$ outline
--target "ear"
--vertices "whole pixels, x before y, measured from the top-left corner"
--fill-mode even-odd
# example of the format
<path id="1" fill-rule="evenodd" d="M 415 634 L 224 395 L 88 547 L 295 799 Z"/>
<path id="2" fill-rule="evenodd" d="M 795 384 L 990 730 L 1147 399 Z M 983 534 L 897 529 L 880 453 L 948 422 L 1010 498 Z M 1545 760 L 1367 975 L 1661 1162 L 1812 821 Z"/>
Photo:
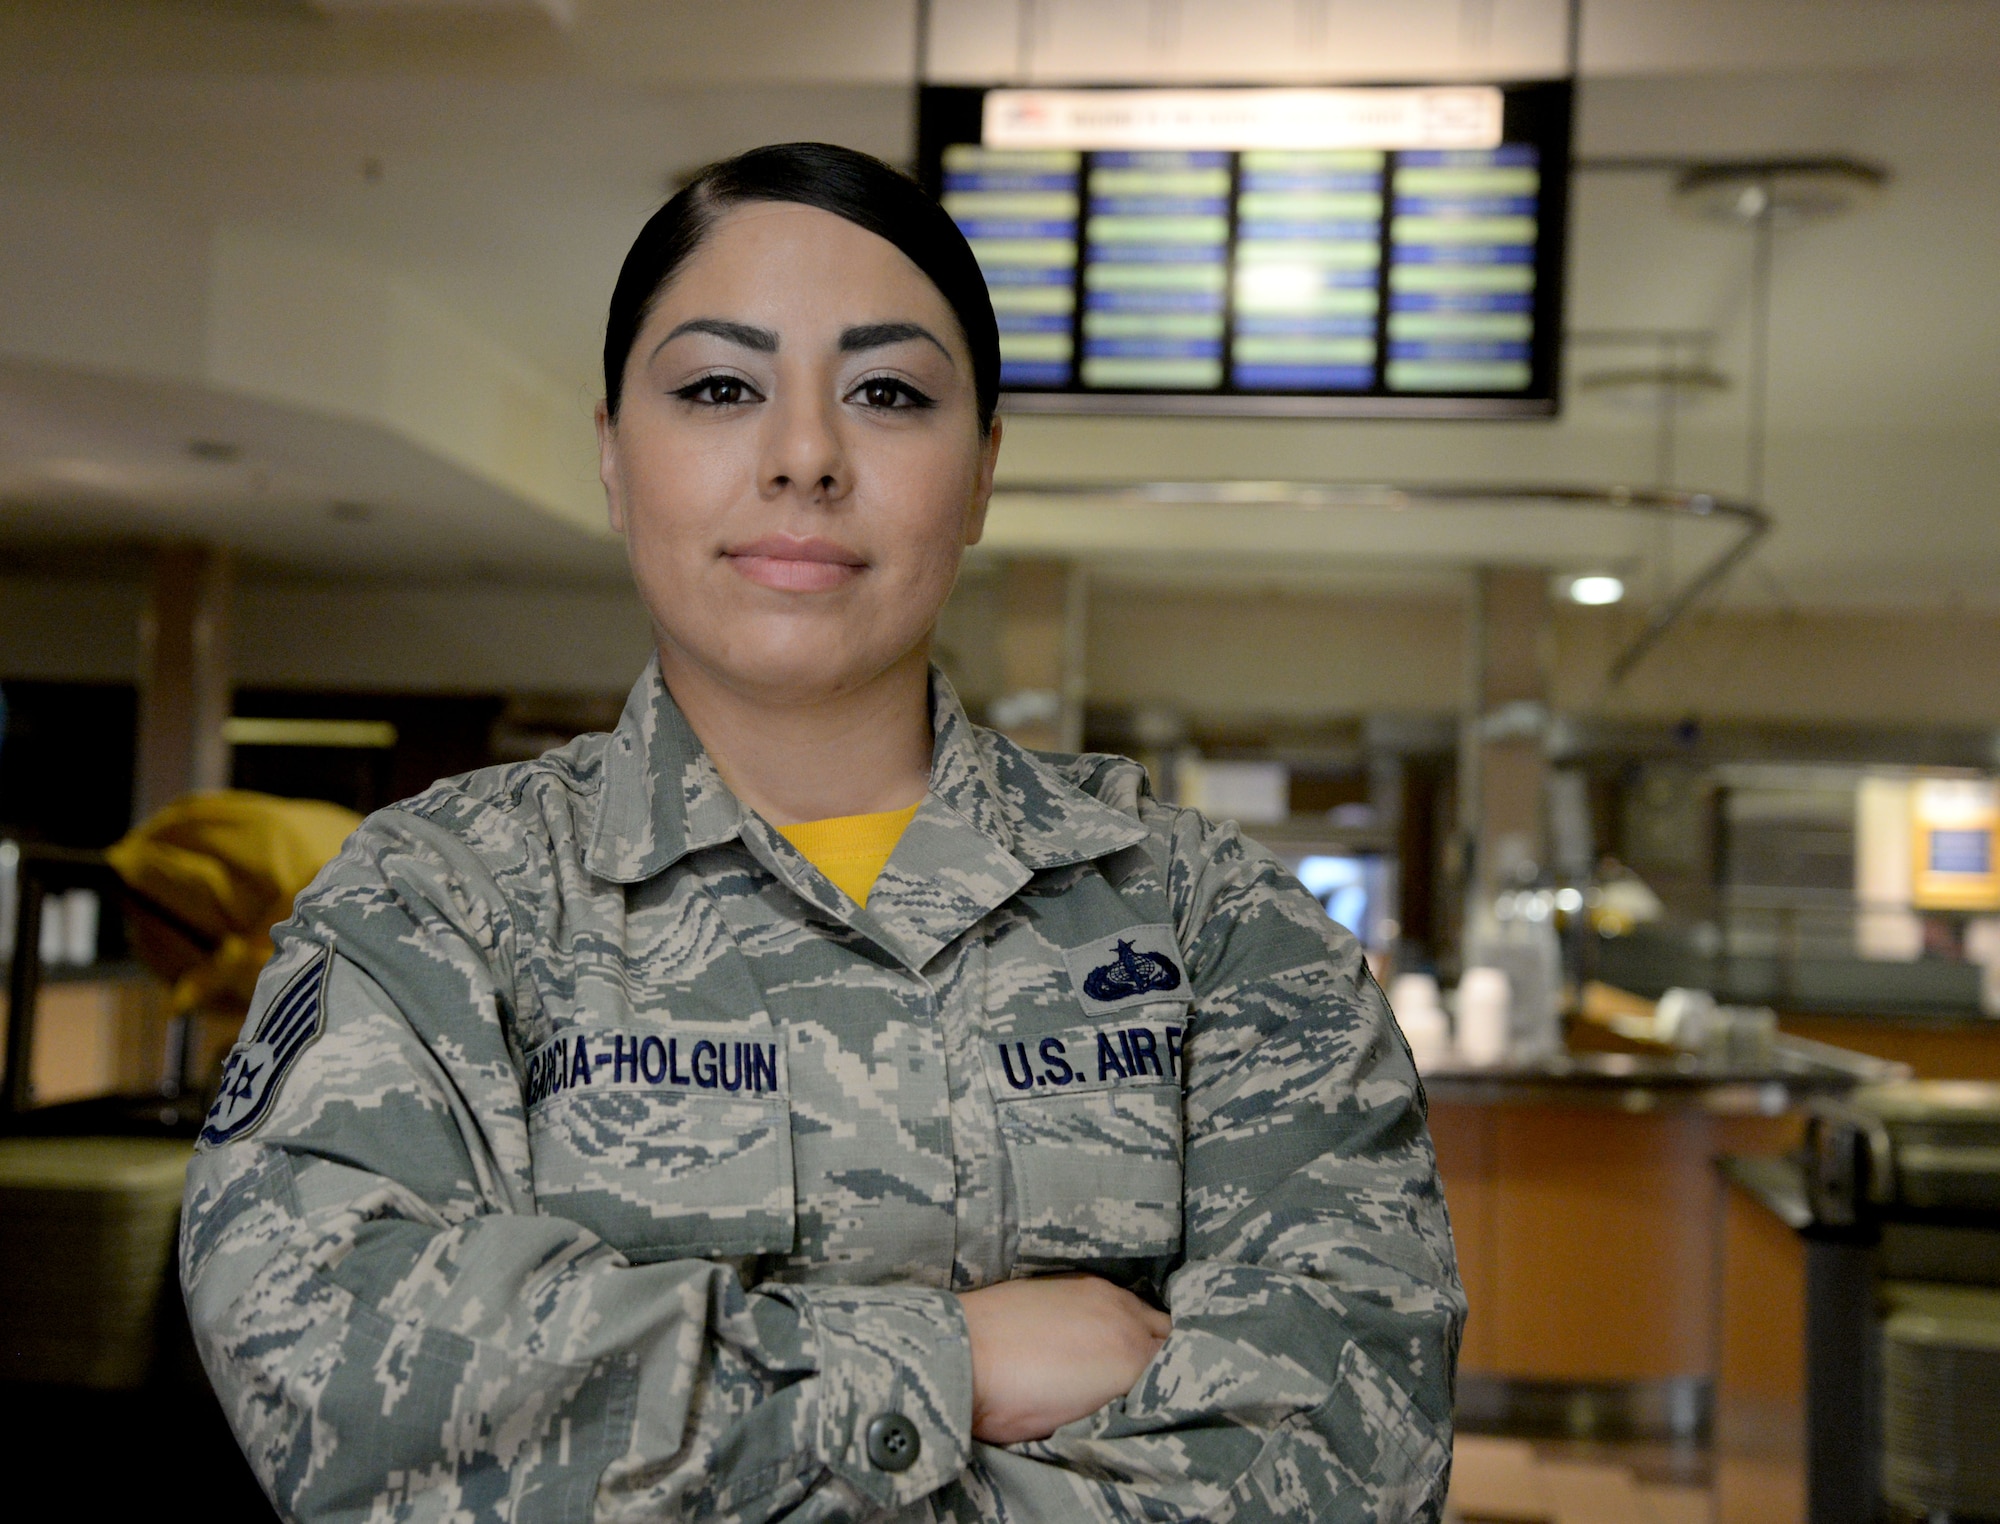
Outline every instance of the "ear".
<path id="1" fill-rule="evenodd" d="M 617 452 L 617 424 L 611 419 L 606 402 L 600 400 L 595 409 L 594 416 L 599 452 L 599 478 L 605 492 L 608 517 L 611 529 L 622 536 L 626 531 L 627 519 L 621 468 Z"/>
<path id="2" fill-rule="evenodd" d="M 995 486 L 995 475 L 1002 430 L 1001 421 L 996 417 L 992 422 L 988 435 L 981 445 L 981 457 L 973 494 L 967 512 L 964 544 L 969 547 L 978 543 L 983 536 L 987 513 Z"/>

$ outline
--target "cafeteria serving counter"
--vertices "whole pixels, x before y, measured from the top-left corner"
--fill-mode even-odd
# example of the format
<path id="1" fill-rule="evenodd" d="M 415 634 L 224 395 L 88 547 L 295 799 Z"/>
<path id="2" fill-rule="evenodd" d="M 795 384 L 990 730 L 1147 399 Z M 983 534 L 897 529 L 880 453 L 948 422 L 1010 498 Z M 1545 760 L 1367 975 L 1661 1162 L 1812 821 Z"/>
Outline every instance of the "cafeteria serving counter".
<path id="1" fill-rule="evenodd" d="M 1899 1065 L 1782 1035 L 1749 1061 L 1686 1054 L 1575 1051 L 1493 1068 L 1431 1067 L 1424 1074 L 1430 1117 L 1470 1308 L 1461 1364 L 1459 1411 L 1463 1425 L 1585 1435 L 1626 1433 L 1694 1441 L 1709 1433 L 1721 1332 L 1717 1280 L 1725 1206 L 1714 1160 L 1726 1155 L 1779 1155 L 1799 1145 L 1809 1105 L 1907 1072 Z"/>

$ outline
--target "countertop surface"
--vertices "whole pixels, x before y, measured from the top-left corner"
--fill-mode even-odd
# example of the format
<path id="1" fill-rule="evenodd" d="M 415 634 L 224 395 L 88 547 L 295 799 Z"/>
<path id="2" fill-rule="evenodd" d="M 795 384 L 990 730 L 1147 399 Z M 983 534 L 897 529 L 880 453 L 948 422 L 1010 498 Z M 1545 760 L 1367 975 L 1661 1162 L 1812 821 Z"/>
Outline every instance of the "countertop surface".
<path id="1" fill-rule="evenodd" d="M 1767 1052 L 1748 1059 L 1687 1053 L 1561 1052 L 1534 1059 L 1478 1067 L 1454 1063 L 1435 1064 L 1420 1071 L 1427 1092 L 1434 1101 L 1464 1104 L 1543 1104 L 1608 1107 L 1638 1112 L 1664 1107 L 1690 1108 L 1738 1114 L 1775 1114 L 1819 1096 L 1842 1094 L 1859 1084 L 1892 1080 L 1908 1073 L 1902 1066 L 1806 1040 L 1780 1036 Z"/>

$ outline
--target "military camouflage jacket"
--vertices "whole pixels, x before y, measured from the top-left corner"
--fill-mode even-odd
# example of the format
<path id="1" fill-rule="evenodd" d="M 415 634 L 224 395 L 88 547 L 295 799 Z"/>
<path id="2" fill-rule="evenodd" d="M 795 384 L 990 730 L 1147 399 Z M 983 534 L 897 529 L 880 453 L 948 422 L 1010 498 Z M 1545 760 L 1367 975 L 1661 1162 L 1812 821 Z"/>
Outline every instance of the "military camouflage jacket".
<path id="1" fill-rule="evenodd" d="M 969 723 L 944 680 L 935 678 L 932 788 L 869 898 L 857 907 L 726 789 L 653 667 L 617 726 L 528 763 L 452 779 L 365 822 L 284 924 L 189 1178 L 181 1251 L 182 1280 L 204 1361 L 252 1464 L 283 1512 L 296 1520 L 1305 1521 L 1437 1518 L 1448 1472 L 1452 1371 L 1464 1308 L 1416 1076 L 1354 942 L 1272 858 L 1227 827 L 1155 802 L 1130 761 L 1031 754 Z M 1068 1267 L 1140 1289 L 1172 1313 L 1173 1333 L 1128 1395 L 1043 1441 L 995 1448 L 970 1438 L 971 1362 L 956 1291 Z"/>

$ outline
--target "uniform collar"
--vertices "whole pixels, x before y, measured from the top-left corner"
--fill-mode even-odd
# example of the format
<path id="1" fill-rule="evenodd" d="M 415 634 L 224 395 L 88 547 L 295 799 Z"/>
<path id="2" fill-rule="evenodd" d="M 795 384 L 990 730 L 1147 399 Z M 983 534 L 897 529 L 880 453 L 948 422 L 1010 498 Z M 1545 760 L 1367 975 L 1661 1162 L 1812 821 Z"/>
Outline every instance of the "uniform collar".
<path id="1" fill-rule="evenodd" d="M 632 690 L 606 752 L 597 812 L 584 862 L 594 876 L 632 884 L 654 876 L 692 852 L 737 839 L 811 904 L 876 940 L 914 969 L 1025 884 L 1033 872 L 1097 858 L 1144 841 L 1147 828 L 1071 783 L 1058 767 L 971 722 L 942 672 L 931 670 L 931 697 L 934 744 L 930 791 L 863 910 L 848 904 L 772 828 L 736 801 L 667 689 L 655 657 Z"/>
<path id="2" fill-rule="evenodd" d="M 584 858 L 587 869 L 599 878 L 622 883 L 639 883 L 664 870 L 689 852 L 730 840 L 740 833 L 745 811 L 730 791 L 668 690 L 655 655 L 629 694 L 619 722 L 608 740 L 592 835 Z"/>
<path id="3" fill-rule="evenodd" d="M 996 732 L 971 723 L 944 674 L 932 668 L 931 682 L 934 749 L 930 786 L 932 798 L 1030 870 L 1042 870 L 1097 858 L 1145 840 L 1149 832 L 1134 817 L 1109 807 L 1068 779 L 1061 769 Z"/>

